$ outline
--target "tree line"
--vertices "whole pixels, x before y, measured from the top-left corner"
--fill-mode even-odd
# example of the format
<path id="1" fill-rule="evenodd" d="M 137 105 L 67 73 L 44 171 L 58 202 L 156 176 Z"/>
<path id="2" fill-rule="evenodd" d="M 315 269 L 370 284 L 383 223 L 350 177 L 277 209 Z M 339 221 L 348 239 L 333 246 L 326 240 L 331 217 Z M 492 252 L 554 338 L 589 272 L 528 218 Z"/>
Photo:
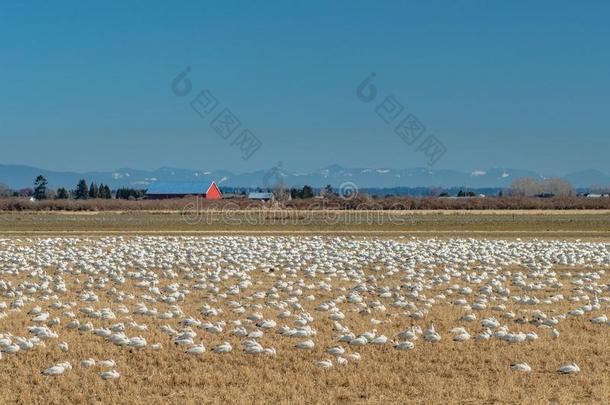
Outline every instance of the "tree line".
<path id="1" fill-rule="evenodd" d="M 130 188 L 119 188 L 113 192 L 107 184 L 92 182 L 89 185 L 85 179 L 80 179 L 74 190 L 69 190 L 64 187 L 53 190 L 48 188 L 48 181 L 44 176 L 40 175 L 35 178 L 33 189 L 23 189 L 18 192 L 11 192 L 6 188 L 9 192 L 2 196 L 19 196 L 32 197 L 38 200 L 54 199 L 58 200 L 67 199 L 75 199 L 79 200 L 94 199 L 110 199 L 114 198 L 121 199 L 139 199 L 145 196 L 146 190 L 142 190 Z M 3 189 L 4 188 L 0 187 L 0 195 Z"/>
<path id="2" fill-rule="evenodd" d="M 136 200 L 144 198 L 147 190 L 124 187 L 113 190 L 107 185 L 94 182 L 89 183 L 84 179 L 80 179 L 74 190 L 69 190 L 63 187 L 56 189 L 49 189 L 47 180 L 44 176 L 40 175 L 35 179 L 33 188 L 26 188 L 18 190 L 11 190 L 7 185 L 0 183 L 0 198 L 13 197 L 33 197 L 38 200 L 49 199 L 112 199 L 110 198 Z M 568 197 L 576 195 L 576 192 L 570 183 L 561 179 L 548 179 L 520 178 L 513 181 L 508 188 L 486 192 L 487 196 L 510 197 Z M 305 199 L 314 198 L 317 194 L 323 197 L 337 197 L 337 192 L 329 185 L 319 189 L 315 189 L 308 184 L 301 187 L 284 188 L 280 187 L 264 190 L 259 188 L 255 191 L 272 191 L 276 199 L 280 200 L 293 199 Z M 458 189 L 458 192 L 436 187 L 427 189 L 430 191 L 424 196 L 437 197 L 448 197 L 452 195 L 458 197 L 475 197 L 479 194 L 467 189 Z M 608 193 L 610 188 L 589 188 L 589 192 Z M 240 193 L 236 188 L 236 194 L 247 195 L 247 189 L 242 189 Z M 384 197 L 394 197 L 394 194 L 388 194 Z M 377 194 L 373 193 L 372 197 L 377 199 Z M 366 196 L 367 192 L 362 192 L 361 196 Z"/>

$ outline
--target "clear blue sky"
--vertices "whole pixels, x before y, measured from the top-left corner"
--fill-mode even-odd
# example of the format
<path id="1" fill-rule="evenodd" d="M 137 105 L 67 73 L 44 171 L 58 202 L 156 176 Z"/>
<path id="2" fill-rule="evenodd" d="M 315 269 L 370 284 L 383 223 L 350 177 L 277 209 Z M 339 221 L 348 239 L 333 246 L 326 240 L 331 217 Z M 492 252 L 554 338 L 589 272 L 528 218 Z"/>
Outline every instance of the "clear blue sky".
<path id="1" fill-rule="evenodd" d="M 379 98 L 391 94 L 449 149 L 435 167 L 470 170 L 509 166 L 557 174 L 588 168 L 610 172 L 607 155 L 610 150 L 610 2 L 536 1 L 439 1 L 425 2 L 351 1 L 228 1 L 224 2 L 108 1 L 94 3 L 77 1 L 3 2 L 0 6 L 0 133 L 2 137 L 0 163 L 18 163 L 58 170 L 109 170 L 125 167 L 149 169 L 165 166 L 199 169 L 223 168 L 239 172 L 267 168 L 281 160 L 288 169 L 309 170 L 336 163 L 344 166 L 405 168 L 426 166 L 426 157 L 402 141 L 374 112 L 374 105 L 356 99 L 356 86 L 371 72 L 375 72 Z M 192 95 L 209 88 L 223 107 L 228 107 L 264 144 L 250 160 L 243 160 L 239 150 L 221 137 L 188 106 Z M 188 65 L 194 94 L 180 98 L 171 93 L 171 80 Z"/>

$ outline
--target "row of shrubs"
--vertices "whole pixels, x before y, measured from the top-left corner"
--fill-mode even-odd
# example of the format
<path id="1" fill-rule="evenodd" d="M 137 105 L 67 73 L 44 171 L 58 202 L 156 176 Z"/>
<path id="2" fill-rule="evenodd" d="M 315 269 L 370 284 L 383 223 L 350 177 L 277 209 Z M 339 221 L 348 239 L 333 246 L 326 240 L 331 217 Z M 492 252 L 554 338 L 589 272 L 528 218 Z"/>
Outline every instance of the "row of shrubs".
<path id="1" fill-rule="evenodd" d="M 280 203 L 263 202 L 244 199 L 232 199 L 211 201 L 194 197 L 176 199 L 150 200 L 91 199 L 85 200 L 54 200 L 30 201 L 26 198 L 0 198 L 0 211 L 163 211 L 215 209 L 258 209 L 264 207 L 273 207 L 305 210 L 337 209 L 344 210 L 472 210 L 512 210 L 516 209 L 527 210 L 585 210 L 610 209 L 610 198 L 562 197 L 558 198 L 512 197 L 458 198 L 454 199 L 431 197 L 396 197 L 374 198 L 359 197 L 352 199 L 331 198 L 327 199 L 296 199 Z"/>

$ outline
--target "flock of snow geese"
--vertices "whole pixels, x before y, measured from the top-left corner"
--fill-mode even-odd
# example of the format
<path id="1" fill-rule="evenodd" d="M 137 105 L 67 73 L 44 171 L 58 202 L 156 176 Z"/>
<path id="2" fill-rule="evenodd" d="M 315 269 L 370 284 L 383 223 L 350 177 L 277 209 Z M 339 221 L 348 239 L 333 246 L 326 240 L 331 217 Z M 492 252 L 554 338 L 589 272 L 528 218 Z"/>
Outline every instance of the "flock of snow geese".
<path id="1" fill-rule="evenodd" d="M 583 316 L 597 327 L 609 327 L 610 323 L 603 311 L 608 309 L 610 286 L 602 281 L 610 262 L 610 244 L 578 241 L 386 238 L 245 236 L 218 236 L 210 237 L 139 237 L 0 239 L 0 319 L 26 317 L 26 330 L 0 330 L 0 357 L 25 356 L 34 351 L 57 350 L 67 359 L 40 371 L 46 376 L 60 376 L 76 367 L 95 370 L 104 381 L 120 379 L 120 365 L 112 359 L 72 358 L 69 344 L 76 344 L 80 335 L 92 336 L 102 344 L 149 351 L 175 350 L 177 356 L 242 355 L 280 357 L 281 351 L 263 342 L 263 336 L 292 342 L 289 350 L 310 351 L 312 364 L 327 369 L 366 360 L 366 351 L 381 346 L 409 352 L 418 345 L 457 344 L 471 340 L 480 345 L 492 340 L 521 345 L 540 339 L 560 339 L 562 324 Z M 429 312 L 436 306 L 455 306 L 462 314 L 451 329 L 438 331 Z M 408 319 L 410 327 L 393 330 L 388 336 L 377 332 L 376 326 L 382 324 L 388 331 L 397 319 Z M 506 367 L 515 372 L 532 372 L 530 365 L 517 359 Z M 557 364 L 558 373 L 571 374 L 581 372 L 578 364 Z M 350 329 L 351 320 L 364 318 L 371 324 L 369 330 Z M 328 347 L 316 347 L 320 332 L 332 336 L 335 343 Z M 544 311 L 551 305 L 564 302 L 570 309 L 563 313 Z M 559 294 L 567 284 L 570 295 Z M 209 341 L 223 342 L 206 347 Z"/>

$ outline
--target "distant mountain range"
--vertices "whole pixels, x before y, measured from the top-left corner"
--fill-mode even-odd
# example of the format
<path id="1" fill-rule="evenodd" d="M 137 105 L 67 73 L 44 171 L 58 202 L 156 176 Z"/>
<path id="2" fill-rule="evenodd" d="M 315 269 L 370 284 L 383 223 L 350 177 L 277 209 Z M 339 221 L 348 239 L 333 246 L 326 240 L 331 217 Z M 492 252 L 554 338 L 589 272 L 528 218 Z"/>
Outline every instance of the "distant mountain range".
<path id="1" fill-rule="evenodd" d="M 41 174 L 47 178 L 50 188 L 65 187 L 73 189 L 80 178 L 106 184 L 113 188 L 122 187 L 147 188 L 151 183 L 163 181 L 198 181 L 206 183 L 213 181 L 224 187 L 253 188 L 261 187 L 268 188 L 280 183 L 288 187 L 308 185 L 318 188 L 330 184 L 338 189 L 343 183 L 352 182 L 360 189 L 371 188 L 379 189 L 403 187 L 449 188 L 453 187 L 482 188 L 507 188 L 513 180 L 523 177 L 531 177 L 542 179 L 549 177 L 532 171 L 516 169 L 500 168 L 473 171 L 469 173 L 451 170 L 440 170 L 424 168 L 403 169 L 375 168 L 347 168 L 335 165 L 307 173 L 292 172 L 282 167 L 238 174 L 225 170 L 190 170 L 165 167 L 150 171 L 125 168 L 110 172 L 88 172 L 82 173 L 53 171 L 22 165 L 0 165 L 0 183 L 6 184 L 13 189 L 32 187 L 35 177 Z M 597 170 L 585 170 L 562 176 L 576 188 L 610 187 L 610 176 Z"/>

